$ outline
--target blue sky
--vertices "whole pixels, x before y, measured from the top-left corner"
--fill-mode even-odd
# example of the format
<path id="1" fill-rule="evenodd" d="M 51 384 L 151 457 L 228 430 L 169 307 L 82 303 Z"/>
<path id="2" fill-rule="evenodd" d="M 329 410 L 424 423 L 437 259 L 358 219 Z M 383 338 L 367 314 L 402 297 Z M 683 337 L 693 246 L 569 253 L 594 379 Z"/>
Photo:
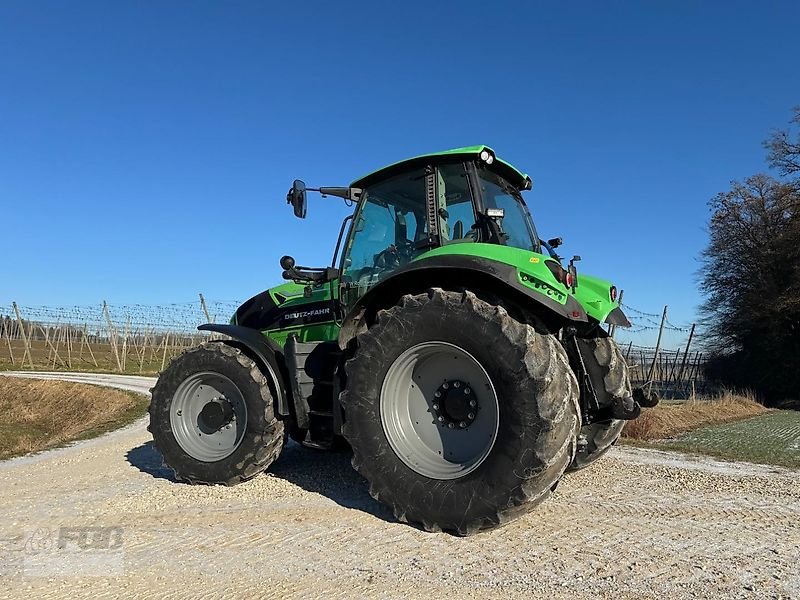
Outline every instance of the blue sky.
<path id="1" fill-rule="evenodd" d="M 295 176 L 313 185 L 341 185 L 386 163 L 424 152 L 484 142 L 533 177 L 535 189 L 526 196 L 542 236 L 563 236 L 563 254 L 582 254 L 581 270 L 615 279 L 632 306 L 652 313 L 669 303 L 673 323 L 691 322 L 700 299 L 696 289 L 697 256 L 706 243 L 707 200 L 734 180 L 765 169 L 761 142 L 771 129 L 784 126 L 800 97 L 796 39 L 800 4 L 749 2 L 546 3 L 410 2 L 395 3 L 137 2 L 36 2 L 7 0 L 0 4 L 0 206 L 2 210 L 0 304 L 55 305 L 108 302 L 153 304 L 194 300 L 198 291 L 215 300 L 243 299 L 279 281 L 278 257 L 287 252 L 304 264 L 328 263 L 346 207 L 335 199 L 312 197 L 307 221 L 296 220 L 284 203 L 285 191 Z"/>

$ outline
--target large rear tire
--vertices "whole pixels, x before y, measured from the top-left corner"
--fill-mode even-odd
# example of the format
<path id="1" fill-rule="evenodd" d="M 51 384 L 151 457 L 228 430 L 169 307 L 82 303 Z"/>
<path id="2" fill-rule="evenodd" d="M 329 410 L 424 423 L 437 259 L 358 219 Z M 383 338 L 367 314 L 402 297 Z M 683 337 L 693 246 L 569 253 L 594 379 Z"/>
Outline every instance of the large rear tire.
<path id="1" fill-rule="evenodd" d="M 632 394 L 627 362 L 615 341 L 599 328 L 596 337 L 587 339 L 577 339 L 584 363 L 601 407 L 609 407 L 617 398 L 630 398 Z M 568 471 L 572 472 L 588 467 L 605 455 L 618 440 L 624 427 L 626 420 L 612 419 L 607 421 L 592 423 L 581 428 L 577 453 Z"/>
<path id="2" fill-rule="evenodd" d="M 467 535 L 504 524 L 545 499 L 574 457 L 579 426 L 578 386 L 564 350 L 556 338 L 514 318 L 501 306 L 488 303 L 470 292 L 456 292 L 433 289 L 426 294 L 404 296 L 396 306 L 380 312 L 376 323 L 357 339 L 355 354 L 346 362 L 347 384 L 340 398 L 346 414 L 342 432 L 353 449 L 353 467 L 369 481 L 371 496 L 391 507 L 397 519 L 418 525 L 429 531 L 446 531 Z"/>
<path id="3" fill-rule="evenodd" d="M 174 360 L 160 376 L 152 392 L 149 430 L 153 435 L 155 446 L 161 453 L 165 464 L 173 470 L 177 479 L 190 483 L 231 485 L 250 479 L 267 469 L 278 457 L 284 444 L 284 424 L 275 417 L 273 397 L 265 377 L 255 362 L 237 348 L 221 342 L 211 342 L 189 350 Z"/>

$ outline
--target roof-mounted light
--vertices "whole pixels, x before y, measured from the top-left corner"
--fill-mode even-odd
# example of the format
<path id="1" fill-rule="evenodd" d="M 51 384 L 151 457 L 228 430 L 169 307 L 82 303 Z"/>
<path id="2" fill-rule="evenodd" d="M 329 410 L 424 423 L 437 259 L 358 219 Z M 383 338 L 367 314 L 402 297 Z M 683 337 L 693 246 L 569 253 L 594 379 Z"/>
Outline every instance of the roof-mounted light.
<path id="1" fill-rule="evenodd" d="M 504 209 L 502 208 L 487 207 L 485 213 L 487 217 L 492 218 L 500 218 L 500 219 L 504 218 Z"/>
<path id="2" fill-rule="evenodd" d="M 491 165 L 494 161 L 495 158 L 492 152 L 487 149 L 483 149 L 480 153 L 479 157 L 488 165 Z"/>

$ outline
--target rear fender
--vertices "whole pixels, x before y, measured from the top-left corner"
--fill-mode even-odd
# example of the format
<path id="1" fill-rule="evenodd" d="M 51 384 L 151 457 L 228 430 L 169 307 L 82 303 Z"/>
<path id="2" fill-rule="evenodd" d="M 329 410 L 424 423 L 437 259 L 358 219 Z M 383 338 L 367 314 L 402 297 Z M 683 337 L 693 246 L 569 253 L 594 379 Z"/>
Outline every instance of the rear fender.
<path id="1" fill-rule="evenodd" d="M 413 262 L 400 269 L 373 287 L 359 299 L 345 317 L 339 335 L 339 346 L 344 350 L 352 339 L 364 331 L 373 322 L 378 310 L 393 305 L 405 294 L 422 293 L 431 287 L 460 288 L 482 290 L 512 301 L 519 306 L 533 309 L 551 323 L 562 325 L 566 322 L 587 323 L 589 319 L 584 309 L 575 299 L 567 295 L 564 305 L 557 301 L 522 284 L 519 278 L 518 271 L 514 266 L 493 260 L 467 255 L 442 255 Z"/>

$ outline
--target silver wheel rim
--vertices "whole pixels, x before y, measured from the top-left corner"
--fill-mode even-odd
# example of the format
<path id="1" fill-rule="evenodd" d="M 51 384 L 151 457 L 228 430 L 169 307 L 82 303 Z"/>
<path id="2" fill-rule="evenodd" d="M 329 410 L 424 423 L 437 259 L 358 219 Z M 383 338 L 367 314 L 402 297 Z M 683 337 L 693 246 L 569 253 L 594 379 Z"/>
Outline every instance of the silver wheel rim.
<path id="1" fill-rule="evenodd" d="M 200 372 L 189 377 L 181 383 L 174 395 L 170 409 L 170 421 L 173 434 L 180 447 L 189 455 L 198 460 L 205 462 L 216 462 L 232 454 L 240 444 L 247 426 L 247 411 L 243 396 L 237 386 L 228 378 L 218 373 L 210 372 Z M 204 418 L 210 411 L 204 409 L 209 403 L 224 404 L 226 413 L 220 426 L 217 420 Z"/>
<path id="2" fill-rule="evenodd" d="M 496 391 L 484 367 L 468 351 L 447 342 L 432 341 L 416 345 L 403 352 L 390 366 L 382 386 L 380 397 L 380 412 L 383 430 L 394 452 L 409 468 L 426 477 L 441 480 L 449 480 L 462 477 L 475 470 L 489 455 L 496 440 L 499 423 L 499 411 Z"/>

